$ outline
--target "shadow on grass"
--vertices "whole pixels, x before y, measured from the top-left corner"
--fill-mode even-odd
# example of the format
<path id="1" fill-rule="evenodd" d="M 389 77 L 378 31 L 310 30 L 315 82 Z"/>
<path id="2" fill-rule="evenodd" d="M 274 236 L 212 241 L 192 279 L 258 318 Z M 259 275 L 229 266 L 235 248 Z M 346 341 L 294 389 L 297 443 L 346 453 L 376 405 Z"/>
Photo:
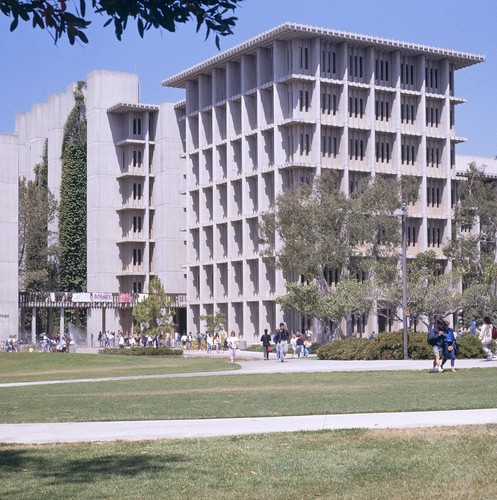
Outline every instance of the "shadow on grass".
<path id="1" fill-rule="evenodd" d="M 30 450 L 16 450 L 2 449 L 0 453 L 0 469 L 7 473 L 25 473 L 42 479 L 51 478 L 54 483 L 62 482 L 67 483 L 92 483 L 110 476 L 130 477 L 159 470 L 163 472 L 169 468 L 181 474 L 181 469 L 188 470 L 187 465 L 179 465 L 189 461 L 180 455 L 154 455 L 140 454 L 130 455 L 125 453 L 74 459 L 70 457 L 70 451 L 64 461 L 55 459 L 49 454 L 42 456 L 40 450 L 36 449 Z"/>

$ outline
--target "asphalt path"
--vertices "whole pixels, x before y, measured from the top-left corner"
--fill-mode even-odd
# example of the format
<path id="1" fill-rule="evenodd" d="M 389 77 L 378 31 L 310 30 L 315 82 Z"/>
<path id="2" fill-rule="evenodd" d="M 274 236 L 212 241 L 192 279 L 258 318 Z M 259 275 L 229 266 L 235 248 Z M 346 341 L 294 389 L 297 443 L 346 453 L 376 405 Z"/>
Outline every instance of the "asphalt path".
<path id="1" fill-rule="evenodd" d="M 479 410 L 466 410 L 383 413 L 245 418 L 186 420 L 44 423 L 0 424 L 0 443 L 35 444 L 84 442 L 129 441 L 164 439 L 202 438 L 264 433 L 347 429 L 358 428 L 401 428 L 468 425 L 497 424 L 497 408 Z M 274 359 L 263 361 L 261 353 L 241 352 L 238 357 L 239 370 L 161 375 L 154 375 L 61 381 L 47 381 L 0 384 L 0 387 L 110 381 L 118 380 L 210 376 L 243 375 L 281 373 L 306 373 L 319 372 L 409 370 L 429 371 L 432 363 L 426 360 L 372 361 L 322 361 L 315 358 L 293 358 L 289 354 L 282 363 Z M 456 369 L 465 369 L 497 367 L 497 362 L 478 360 L 457 360 Z M 433 373 L 434 377 L 442 376 L 457 377 L 457 373 Z M 206 354 L 190 351 L 185 356 L 206 356 Z M 227 353 L 222 352 L 209 355 L 227 358 Z M 78 352 L 94 353 L 95 349 L 82 350 Z"/>

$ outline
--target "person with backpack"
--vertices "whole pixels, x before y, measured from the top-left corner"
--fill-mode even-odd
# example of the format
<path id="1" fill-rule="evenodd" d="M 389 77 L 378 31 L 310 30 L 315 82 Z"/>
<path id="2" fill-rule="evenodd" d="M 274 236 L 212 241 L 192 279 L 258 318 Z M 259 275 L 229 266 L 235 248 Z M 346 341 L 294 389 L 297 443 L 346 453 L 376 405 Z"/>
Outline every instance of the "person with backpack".
<path id="1" fill-rule="evenodd" d="M 271 336 L 268 332 L 268 329 L 264 329 L 264 332 L 261 337 L 260 340 L 262 344 L 263 350 L 264 360 L 269 360 L 269 354 L 271 347 Z"/>
<path id="2" fill-rule="evenodd" d="M 434 328 L 429 332 L 427 340 L 431 346 L 434 357 L 433 363 L 432 372 L 443 372 L 443 369 L 441 365 L 440 355 L 443 351 L 444 333 L 444 322 L 442 319 L 438 319 Z"/>
<path id="3" fill-rule="evenodd" d="M 492 324 L 490 317 L 486 316 L 484 319 L 483 324 L 480 330 L 479 337 L 482 344 L 482 349 L 486 355 L 486 359 L 489 361 L 493 359 L 492 344 L 492 334 L 494 327 Z"/>
<path id="4" fill-rule="evenodd" d="M 453 330 L 449 325 L 448 321 L 444 321 L 444 326 L 443 351 L 443 359 L 441 365 L 442 370 L 445 363 L 450 358 L 451 366 L 451 371 L 456 373 L 455 365 L 455 361 L 457 354 L 458 348 Z"/>

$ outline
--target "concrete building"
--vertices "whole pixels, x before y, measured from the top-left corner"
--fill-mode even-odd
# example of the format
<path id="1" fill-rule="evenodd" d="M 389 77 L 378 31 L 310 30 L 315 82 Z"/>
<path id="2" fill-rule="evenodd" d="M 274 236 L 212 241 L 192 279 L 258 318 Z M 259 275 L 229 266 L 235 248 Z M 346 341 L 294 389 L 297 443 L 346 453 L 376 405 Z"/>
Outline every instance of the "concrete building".
<path id="1" fill-rule="evenodd" d="M 483 56 L 450 50 L 294 24 L 284 24 L 163 81 L 163 85 L 186 89 L 186 100 L 176 106 L 186 142 L 187 210 L 187 262 L 188 330 L 202 329 L 201 315 L 221 310 L 226 316 L 229 330 L 234 329 L 250 342 L 266 327 L 273 328 L 281 320 L 286 320 L 290 330 L 299 330 L 304 326 L 298 316 L 281 311 L 274 299 L 285 292 L 283 274 L 275 270 L 260 256 L 257 229 L 261 215 L 269 210 L 280 193 L 298 183 L 309 182 L 327 168 L 340 172 L 342 188 L 347 194 L 352 192 L 359 181 L 370 176 L 415 176 L 419 185 L 419 201 L 408 208 L 408 257 L 432 248 L 442 260 L 442 248 L 451 238 L 452 183 L 455 178 L 456 145 L 464 140 L 455 133 L 456 107 L 465 101 L 455 93 L 455 71 L 483 61 Z M 354 318 L 351 334 L 362 334 L 391 329 L 392 323 L 371 317 Z"/>
<path id="2" fill-rule="evenodd" d="M 94 71 L 87 76 L 86 95 L 88 141 L 87 238 L 87 290 L 75 300 L 56 294 L 39 297 L 22 297 L 23 309 L 59 308 L 61 312 L 60 330 L 64 329 L 64 309 L 74 307 L 86 308 L 88 312 L 88 332 L 96 335 L 101 329 L 130 331 L 132 327 L 131 305 L 134 299 L 130 294 L 146 292 L 151 276 L 159 276 L 167 292 L 176 297 L 178 305 L 183 305 L 186 286 L 183 266 L 185 250 L 184 228 L 186 224 L 184 197 L 179 194 L 184 188 L 184 173 L 183 146 L 178 130 L 173 104 L 147 105 L 139 101 L 139 80 L 137 75 L 107 71 Z M 0 299 L 0 332 L 5 339 L 6 332 L 18 333 L 17 209 L 17 177 L 34 178 L 34 166 L 41 162 L 45 143 L 48 148 L 48 181 L 51 192 L 59 199 L 61 178 L 61 155 L 64 126 L 74 103 L 75 84 L 71 84 L 66 93 L 51 95 L 48 102 L 34 105 L 31 112 L 17 114 L 14 134 L 0 136 L 0 157 L 4 166 L 0 183 L 3 207 L 0 224 L 6 237 L 0 255 L 3 283 Z M 184 313 L 180 319 L 184 327 L 186 321 Z"/>
<path id="3" fill-rule="evenodd" d="M 137 75 L 105 71 L 95 71 L 89 74 L 87 83 L 88 165 L 88 194 L 87 198 L 88 220 L 88 277 L 87 292 L 140 293 L 148 291 L 148 282 L 152 276 L 159 276 L 167 293 L 178 296 L 185 294 L 186 283 L 184 273 L 185 236 L 182 231 L 186 223 L 185 197 L 180 195 L 185 186 L 184 173 L 183 146 L 178 130 L 173 104 L 149 105 L 141 103 L 139 97 L 139 81 Z M 132 326 L 131 310 L 127 309 L 103 309 L 90 309 L 88 331 L 98 333 L 101 329 L 130 331 Z"/>
<path id="4" fill-rule="evenodd" d="M 187 317 L 180 322 L 192 332 L 205 330 L 201 315 L 222 311 L 227 317 L 226 329 L 234 330 L 250 343 L 265 328 L 273 329 L 283 319 L 293 331 L 303 329 L 305 320 L 295 313 L 283 312 L 274 300 L 285 292 L 285 276 L 259 255 L 258 226 L 262 215 L 272 209 L 277 195 L 299 183 L 309 183 L 325 169 L 338 171 L 343 191 L 350 195 L 360 180 L 374 176 L 413 176 L 419 184 L 419 200 L 408 208 L 408 257 L 432 248 L 443 261 L 442 249 L 451 237 L 451 215 L 456 196 L 456 145 L 465 140 L 456 134 L 456 108 L 465 100 L 456 94 L 455 72 L 484 60 L 480 55 L 294 24 L 284 24 L 165 80 L 162 85 L 185 88 L 185 100 L 176 104 L 144 104 L 140 100 L 138 75 L 97 70 L 88 75 L 86 93 L 88 133 L 87 282 L 88 332 L 96 335 L 101 329 L 130 331 L 132 324 L 128 294 L 146 292 L 151 276 L 159 276 L 167 292 L 177 297 L 178 304 L 187 304 Z M 60 189 L 62 129 L 73 104 L 74 83 L 64 94 L 57 94 L 17 117 L 15 134 L 0 136 L 0 159 L 8 168 L 1 170 L 0 187 L 3 191 L 0 225 L 9 242 L 0 251 L 1 276 L 9 276 L 0 296 L 0 334 L 4 337 L 17 322 L 17 198 L 11 199 L 18 175 L 32 178 L 34 165 L 40 162 L 44 144 L 48 142 L 49 186 L 57 197 Z M 362 335 L 400 327 L 391 321 L 370 316 L 354 318 L 351 333 Z"/>

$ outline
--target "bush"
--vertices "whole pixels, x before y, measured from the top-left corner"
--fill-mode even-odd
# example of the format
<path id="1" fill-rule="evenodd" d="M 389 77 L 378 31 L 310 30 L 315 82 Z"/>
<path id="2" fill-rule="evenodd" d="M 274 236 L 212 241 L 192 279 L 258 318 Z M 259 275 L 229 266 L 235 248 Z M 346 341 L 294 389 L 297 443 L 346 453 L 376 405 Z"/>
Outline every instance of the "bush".
<path id="1" fill-rule="evenodd" d="M 162 348 L 144 347 L 134 347 L 130 348 L 106 348 L 99 351 L 99 354 L 120 355 L 130 356 L 163 355 L 182 355 L 183 351 L 180 349 L 175 349 L 160 347 Z"/>
<path id="2" fill-rule="evenodd" d="M 369 341 L 368 339 L 356 338 L 351 338 L 349 339 L 341 340 L 336 340 L 330 343 L 322 345 L 317 349 L 316 353 L 319 359 L 328 360 L 349 360 L 368 359 L 364 357 Z"/>
<path id="3" fill-rule="evenodd" d="M 257 343 L 249 345 L 243 350 L 247 351 L 252 352 L 262 352 L 262 346 L 260 343 Z"/>
<path id="4" fill-rule="evenodd" d="M 403 359 L 403 332 L 385 332 L 372 339 L 354 338 L 333 341 L 318 348 L 317 353 L 319 359 L 328 360 L 398 360 Z M 408 354 L 410 359 L 431 359 L 433 355 L 431 346 L 427 343 L 427 334 L 411 332 L 408 336 Z M 483 356 L 480 342 L 477 337 L 467 334 L 457 339 L 460 351 L 457 358 L 478 358 Z"/>
<path id="5" fill-rule="evenodd" d="M 470 334 L 466 334 L 456 340 L 459 347 L 459 358 L 480 358 L 484 356 L 481 342 L 478 337 Z"/>

